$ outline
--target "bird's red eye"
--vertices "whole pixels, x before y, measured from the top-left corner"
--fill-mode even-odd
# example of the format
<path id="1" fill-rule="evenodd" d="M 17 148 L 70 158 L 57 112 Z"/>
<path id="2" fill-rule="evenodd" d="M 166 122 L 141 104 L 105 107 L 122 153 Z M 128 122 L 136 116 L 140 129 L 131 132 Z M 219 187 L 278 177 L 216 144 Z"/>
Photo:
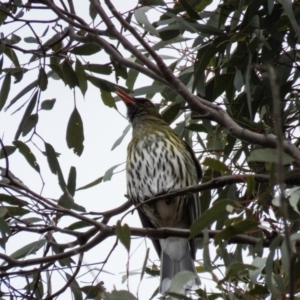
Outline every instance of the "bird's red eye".
<path id="1" fill-rule="evenodd" d="M 151 107 L 150 106 L 152 105 L 148 102 L 145 102 L 145 106 Z"/>

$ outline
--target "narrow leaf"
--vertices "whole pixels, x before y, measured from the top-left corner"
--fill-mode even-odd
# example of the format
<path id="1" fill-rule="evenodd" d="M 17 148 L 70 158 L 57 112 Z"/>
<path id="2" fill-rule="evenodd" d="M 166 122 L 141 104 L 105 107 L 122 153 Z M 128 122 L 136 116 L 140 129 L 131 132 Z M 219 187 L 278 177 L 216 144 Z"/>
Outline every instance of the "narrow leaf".
<path id="1" fill-rule="evenodd" d="M 93 43 L 89 44 L 84 44 L 74 48 L 71 50 L 69 51 L 72 53 L 78 55 L 91 55 L 96 53 L 100 51 L 101 49 L 102 48 L 98 45 Z"/>
<path id="2" fill-rule="evenodd" d="M 31 167 L 39 173 L 40 173 L 40 168 L 36 160 L 36 158 L 27 145 L 20 141 L 14 141 L 13 144 L 17 147 L 20 152 L 24 157 L 27 161 Z"/>
<path id="3" fill-rule="evenodd" d="M 131 124 L 128 124 L 124 130 L 123 131 L 122 135 L 116 140 L 111 149 L 112 152 L 116 147 L 120 145 L 122 141 L 127 134 L 128 132 L 131 128 Z"/>
<path id="4" fill-rule="evenodd" d="M 31 254 L 34 254 L 41 248 L 45 245 L 46 241 L 45 239 L 41 239 L 41 240 L 30 243 L 18 250 L 11 254 L 10 257 L 14 258 L 15 259 L 19 259 L 27 256 Z"/>
<path id="5" fill-rule="evenodd" d="M 22 136 L 26 136 L 36 125 L 38 122 L 38 114 L 32 114 L 26 119 L 22 127 Z"/>
<path id="6" fill-rule="evenodd" d="M 275 149 L 256 149 L 251 152 L 249 157 L 247 159 L 248 162 L 255 161 L 269 162 L 273 163 L 277 163 L 278 161 L 277 150 Z M 283 165 L 288 164 L 294 161 L 294 159 L 288 155 L 284 153 L 282 153 L 283 157 Z"/>
<path id="7" fill-rule="evenodd" d="M 190 238 L 193 238 L 203 230 L 211 225 L 216 221 L 226 218 L 226 217 L 232 210 L 234 208 L 237 206 L 236 202 L 231 200 L 222 200 L 213 204 L 211 208 L 207 210 L 191 225 L 190 229 L 191 233 Z"/>
<path id="8" fill-rule="evenodd" d="M 73 196 L 74 196 L 76 188 L 76 168 L 72 166 L 70 169 L 68 180 L 67 186 L 69 193 Z"/>
<path id="9" fill-rule="evenodd" d="M 10 90 L 11 80 L 11 75 L 9 71 L 5 76 L 5 78 L 4 78 L 0 93 L 0 111 L 1 111 L 5 104 Z"/>
<path id="10" fill-rule="evenodd" d="M 79 85 L 77 77 L 75 72 L 72 67 L 70 63 L 66 58 L 62 66 L 63 71 L 65 80 L 67 84 L 68 84 L 70 88 L 74 88 L 74 87 Z"/>
<path id="11" fill-rule="evenodd" d="M 81 62 L 78 59 L 76 60 L 75 71 L 78 81 L 79 85 L 79 87 L 83 95 L 84 97 L 87 89 L 87 80 L 84 68 L 83 67 Z"/>
<path id="12" fill-rule="evenodd" d="M 35 107 L 38 97 L 38 95 L 39 91 L 37 90 L 34 94 L 27 107 L 25 111 L 23 116 L 16 133 L 15 136 L 15 140 L 19 140 L 18 139 L 23 129 L 23 125 L 26 119 L 30 116 L 32 112 Z"/>
<path id="13" fill-rule="evenodd" d="M 39 71 L 38 80 L 38 84 L 41 90 L 41 91 L 45 91 L 47 89 L 48 81 L 47 75 L 43 67 L 41 67 Z"/>
<path id="14" fill-rule="evenodd" d="M 118 221 L 116 225 L 115 231 L 118 238 L 125 247 L 128 253 L 129 253 L 130 249 L 130 240 L 131 242 L 130 230 L 129 226 L 126 224 L 125 224 L 122 226 L 120 221 Z"/>
<path id="15" fill-rule="evenodd" d="M 109 107 L 115 107 L 116 109 L 116 105 L 114 99 L 111 94 L 110 92 L 103 90 L 101 90 L 101 97 L 104 104 Z"/>
<path id="16" fill-rule="evenodd" d="M 231 175 L 231 170 L 222 162 L 218 160 L 212 158 L 206 157 L 202 164 L 211 168 L 217 171 L 221 172 L 230 173 Z"/>
<path id="17" fill-rule="evenodd" d="M 78 155 L 79 157 L 82 153 L 84 148 L 83 143 L 84 139 L 83 124 L 81 117 L 76 107 L 75 107 L 70 117 L 67 128 L 66 138 L 67 144 L 70 149 L 73 149 L 74 153 Z"/>

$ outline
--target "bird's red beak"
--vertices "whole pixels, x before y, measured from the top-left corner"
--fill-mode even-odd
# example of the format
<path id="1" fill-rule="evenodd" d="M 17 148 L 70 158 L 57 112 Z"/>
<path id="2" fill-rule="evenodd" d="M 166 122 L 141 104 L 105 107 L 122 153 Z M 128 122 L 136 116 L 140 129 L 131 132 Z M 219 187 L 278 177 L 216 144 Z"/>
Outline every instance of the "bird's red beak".
<path id="1" fill-rule="evenodd" d="M 125 104 L 126 106 L 131 105 L 135 105 L 136 102 L 135 99 L 123 91 L 123 90 L 116 88 L 115 91 L 116 93 L 121 99 Z"/>

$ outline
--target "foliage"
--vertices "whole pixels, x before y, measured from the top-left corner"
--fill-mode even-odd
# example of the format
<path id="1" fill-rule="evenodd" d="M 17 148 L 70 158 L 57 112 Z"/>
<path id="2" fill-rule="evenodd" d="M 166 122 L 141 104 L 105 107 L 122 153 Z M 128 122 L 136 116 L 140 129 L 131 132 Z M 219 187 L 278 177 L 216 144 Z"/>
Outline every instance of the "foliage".
<path id="1" fill-rule="evenodd" d="M 39 127 L 46 115 L 66 119 L 66 127 L 56 134 L 64 136 L 67 147 L 80 157 L 85 150 L 85 124 L 82 119 L 84 104 L 79 99 L 92 85 L 97 88 L 104 104 L 111 109 L 116 109 L 114 93 L 116 86 L 137 96 L 146 94 L 148 98 L 161 99 L 159 105 L 163 118 L 173 126 L 178 135 L 191 144 L 204 169 L 202 184 L 169 194 L 201 191 L 202 216 L 192 226 L 186 236 L 202 236 L 203 251 L 197 269 L 200 275 L 210 276 L 214 289 L 201 287 L 187 296 L 178 295 L 177 283 L 184 283 L 191 274 L 182 274 L 174 279 L 171 295 L 175 299 L 293 299 L 300 291 L 300 244 L 299 137 L 299 41 L 300 5 L 298 1 L 248 0 L 220 1 L 182 0 L 176 1 L 140 0 L 136 7 L 129 0 L 123 13 L 118 13 L 117 1 L 55 1 L 47 0 L 27 1 L 15 0 L 0 4 L 1 37 L 0 58 L 1 77 L 0 106 L 3 115 L 18 112 L 18 127 L 12 140 L 1 142 L 0 246 L 7 254 L 0 254 L 1 297 L 9 299 L 54 299 L 68 289 L 75 299 L 136 299 L 132 291 L 105 291 L 105 283 L 96 281 L 84 286 L 78 281 L 84 255 L 111 236 L 116 235 L 128 252 L 132 251 L 130 236 L 164 237 L 166 232 L 170 235 L 182 234 L 172 230 L 163 232 L 131 227 L 124 223 L 125 212 L 131 205 L 127 203 L 111 211 L 90 214 L 74 200 L 78 190 L 84 191 L 110 179 L 119 165 L 113 166 L 102 176 L 80 188 L 76 187 L 77 168 L 70 166 L 69 177 L 65 179 L 58 151 L 59 145 L 38 134 Z M 28 167 L 39 174 L 47 168 L 57 177 L 61 193 L 60 197 L 31 190 L 16 175 L 19 170 L 8 167 L 20 153 L 28 163 Z M 44 95 L 53 79 L 63 83 L 74 97 L 73 111 L 58 114 L 53 110 L 58 101 L 57 90 L 50 91 L 54 98 L 45 100 Z M 24 233 L 34 234 L 34 240 L 12 253 L 6 250 L 12 238 Z M 65 282 L 59 289 L 52 286 L 51 275 L 61 269 Z M 157 267 L 148 260 L 148 252 L 141 274 L 157 275 Z M 118 147 L 131 128 L 127 127 L 112 147 Z M 56 240 L 60 233 L 73 239 L 71 243 L 62 243 Z M 21 290 L 13 285 L 15 276 L 25 279 Z M 123 220 L 116 224 L 110 220 L 114 215 Z M 45 161 L 37 163 L 37 157 L 42 152 Z M 81 13 L 84 9 L 90 13 L 86 20 Z M 2 133 L 8 130 L 9 124 L 2 124 Z M 101 259 L 103 268 L 110 257 Z M 72 219 L 67 226 L 61 225 Z"/>

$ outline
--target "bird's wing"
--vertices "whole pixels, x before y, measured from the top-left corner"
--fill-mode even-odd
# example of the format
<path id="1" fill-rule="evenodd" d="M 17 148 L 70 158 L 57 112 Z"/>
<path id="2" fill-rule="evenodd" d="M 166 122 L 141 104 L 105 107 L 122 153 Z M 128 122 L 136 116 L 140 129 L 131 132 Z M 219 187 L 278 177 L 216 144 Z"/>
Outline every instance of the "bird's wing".
<path id="1" fill-rule="evenodd" d="M 195 154 L 193 150 L 189 144 L 187 142 L 183 141 L 186 148 L 189 152 L 194 163 L 196 168 L 198 179 L 198 183 L 201 180 L 202 176 L 202 169 L 200 163 Z"/>
<path id="2" fill-rule="evenodd" d="M 201 216 L 201 207 L 200 202 L 199 195 L 200 194 L 196 193 L 192 195 L 187 196 L 189 197 L 189 209 L 190 225 Z M 185 146 L 187 150 L 188 150 L 195 165 L 197 173 L 198 181 L 198 182 L 201 180 L 202 176 L 202 169 L 199 160 L 197 159 L 195 154 L 189 144 L 184 141 Z M 192 239 L 189 243 L 190 245 L 190 249 L 192 257 L 195 260 L 197 245 L 196 239 Z"/>
<path id="3" fill-rule="evenodd" d="M 137 208 L 139 216 L 143 227 L 146 228 L 155 228 L 151 223 L 147 217 L 146 218 L 145 214 L 138 209 Z M 153 244 L 156 251 L 158 255 L 158 256 L 160 260 L 161 254 L 161 247 L 158 239 L 152 239 Z"/>

